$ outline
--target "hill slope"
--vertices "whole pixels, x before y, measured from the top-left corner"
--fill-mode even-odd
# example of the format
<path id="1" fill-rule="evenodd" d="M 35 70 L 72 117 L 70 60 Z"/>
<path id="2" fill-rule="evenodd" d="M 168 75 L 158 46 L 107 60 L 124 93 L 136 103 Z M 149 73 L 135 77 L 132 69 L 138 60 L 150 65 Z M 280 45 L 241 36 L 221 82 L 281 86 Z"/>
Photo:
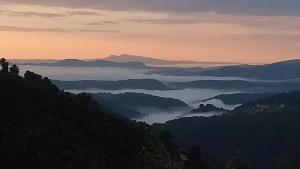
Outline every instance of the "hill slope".
<path id="1" fill-rule="evenodd" d="M 79 90 L 92 89 L 115 90 L 130 89 L 135 89 L 156 90 L 166 90 L 171 89 L 165 85 L 161 82 L 157 80 L 151 79 L 127 79 L 129 80 L 109 81 L 102 81 L 92 80 L 72 81 L 63 81 L 53 80 L 52 82 L 56 85 L 61 89 L 68 90 L 75 89 Z"/>
<path id="2" fill-rule="evenodd" d="M 300 78 L 300 60 L 292 60 L 288 61 L 278 62 L 276 63 L 264 65 L 250 66 L 230 66 L 214 70 L 209 70 L 202 73 L 202 75 L 212 76 L 231 77 L 242 77 L 249 78 L 270 79 L 289 79 Z"/>
<path id="3" fill-rule="evenodd" d="M 217 117 L 206 118 L 200 117 L 186 118 L 170 121 L 165 124 L 152 126 L 159 130 L 170 130 L 179 144 L 184 147 L 189 146 L 200 146 L 204 154 L 219 160 L 225 160 L 229 157 L 239 156 L 244 161 L 256 168 L 265 168 L 271 164 L 281 166 L 277 168 L 300 168 L 299 162 L 300 142 L 300 127 L 299 123 L 300 119 L 300 92 L 290 92 L 292 93 L 280 94 L 272 97 L 266 98 L 246 104 L 238 108 L 231 113 Z"/>
<path id="4" fill-rule="evenodd" d="M 290 61 L 277 62 L 272 64 L 258 65 L 239 65 L 225 66 L 210 68 L 201 68 L 197 67 L 187 68 L 183 68 L 161 69 L 153 70 L 152 73 L 159 74 L 167 75 L 182 76 L 202 76 L 225 77 L 232 77 L 251 78 L 275 80 L 290 79 L 295 79 L 300 78 L 300 60 L 288 60 Z"/>
<path id="5" fill-rule="evenodd" d="M 218 95 L 214 97 L 203 100 L 200 101 L 207 101 L 215 99 L 221 100 L 224 104 L 231 105 L 235 105 L 244 104 L 249 102 L 258 100 L 262 98 L 269 97 L 275 95 L 274 93 L 237 93 L 233 94 L 224 94 Z"/>
<path id="6" fill-rule="evenodd" d="M 62 92 L 55 86 L 48 79 L 27 71 L 24 78 L 1 71 L 0 74 L 0 87 L 1 91 L 0 100 L 0 168 L 5 168 L 56 169 L 136 169 L 152 167 L 160 169 L 168 169 L 173 167 L 168 154 L 158 140 L 151 136 L 150 131 L 147 126 L 143 124 L 133 123 L 115 116 L 107 112 L 101 108 L 88 96 L 83 94 L 75 95 Z"/>
<path id="7" fill-rule="evenodd" d="M 300 83 L 296 82 L 258 82 L 254 81 L 232 80 L 198 80 L 200 81 L 182 82 L 173 82 L 166 84 L 168 85 L 174 87 L 172 88 L 180 89 L 193 88 L 208 89 L 229 90 L 237 91 L 250 92 L 287 92 L 296 90 L 300 90 Z"/>
<path id="8" fill-rule="evenodd" d="M 185 111 L 190 111 L 192 108 L 188 105 L 182 101 L 177 99 L 160 97 L 146 94 L 138 93 L 130 93 L 126 92 L 128 93 L 119 94 L 99 93 L 90 95 L 95 99 L 95 100 L 107 106 L 118 113 L 125 116 L 129 118 L 135 118 L 142 117 L 145 115 L 152 113 L 166 112 L 170 113 L 177 112 L 180 110 Z M 136 112 L 141 112 L 141 114 L 137 114 Z"/>

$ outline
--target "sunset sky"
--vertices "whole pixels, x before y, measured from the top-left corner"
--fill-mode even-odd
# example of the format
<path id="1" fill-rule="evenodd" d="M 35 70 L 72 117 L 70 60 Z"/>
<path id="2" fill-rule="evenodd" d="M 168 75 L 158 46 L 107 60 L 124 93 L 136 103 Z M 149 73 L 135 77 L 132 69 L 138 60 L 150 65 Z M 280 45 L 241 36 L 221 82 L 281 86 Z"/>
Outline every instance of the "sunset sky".
<path id="1" fill-rule="evenodd" d="M 221 61 L 251 63 L 267 63 L 290 59 L 300 59 L 300 0 L 294 0 L 48 0 L 0 0 L 0 55 L 12 59 L 55 59 L 74 58 L 83 59 L 102 58 L 114 54 L 133 54 L 165 59 L 207 61 Z"/>

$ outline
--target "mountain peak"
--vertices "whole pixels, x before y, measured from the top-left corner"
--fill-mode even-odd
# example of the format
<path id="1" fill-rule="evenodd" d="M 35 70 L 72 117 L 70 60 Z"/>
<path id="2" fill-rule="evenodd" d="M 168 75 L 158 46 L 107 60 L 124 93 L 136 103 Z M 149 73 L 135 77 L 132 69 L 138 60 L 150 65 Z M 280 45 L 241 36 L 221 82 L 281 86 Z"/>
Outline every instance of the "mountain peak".
<path id="1" fill-rule="evenodd" d="M 141 56 L 137 55 L 126 54 L 123 54 L 119 55 L 111 55 L 108 57 L 104 58 L 104 60 L 107 60 L 117 62 L 123 62 L 121 63 L 128 62 L 142 62 L 147 65 L 152 66 L 162 66 L 181 67 L 205 67 L 209 65 L 211 66 L 230 65 L 236 65 L 237 63 L 224 62 L 204 61 L 198 62 L 200 61 L 184 60 L 175 60 L 161 59 L 150 57 Z"/>

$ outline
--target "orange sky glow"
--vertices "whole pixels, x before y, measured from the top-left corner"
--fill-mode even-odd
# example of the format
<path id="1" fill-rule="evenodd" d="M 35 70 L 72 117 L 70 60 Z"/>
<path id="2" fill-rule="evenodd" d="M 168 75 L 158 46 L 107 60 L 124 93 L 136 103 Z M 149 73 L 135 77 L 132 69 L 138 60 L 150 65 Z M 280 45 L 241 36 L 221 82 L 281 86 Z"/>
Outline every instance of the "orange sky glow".
<path id="1" fill-rule="evenodd" d="M 196 12 L 183 14 L 145 11 L 119 11 L 84 8 L 40 6 L 34 5 L 6 4 L 0 6 L 0 55 L 12 59 L 63 59 L 67 58 L 88 59 L 102 58 L 114 54 L 134 54 L 157 58 L 177 60 L 214 61 L 221 61 L 245 63 L 268 63 L 282 60 L 295 59 L 300 59 L 300 16 L 266 16 L 221 14 L 214 12 Z"/>

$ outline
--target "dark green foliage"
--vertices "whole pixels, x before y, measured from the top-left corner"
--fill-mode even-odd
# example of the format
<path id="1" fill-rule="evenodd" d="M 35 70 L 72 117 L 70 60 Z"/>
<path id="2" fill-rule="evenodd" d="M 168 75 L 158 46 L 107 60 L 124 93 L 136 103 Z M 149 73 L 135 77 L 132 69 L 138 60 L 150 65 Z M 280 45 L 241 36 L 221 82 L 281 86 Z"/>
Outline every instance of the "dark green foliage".
<path id="1" fill-rule="evenodd" d="M 0 61 L 0 63 L 2 67 L 1 73 L 4 74 L 8 74 L 9 66 L 9 62 L 7 62 L 5 58 L 2 58 Z"/>
<path id="2" fill-rule="evenodd" d="M 27 71 L 26 71 L 24 75 L 24 79 L 27 81 L 33 82 L 36 81 L 41 81 L 42 80 L 42 76 L 34 73 L 35 72 Z"/>
<path id="3" fill-rule="evenodd" d="M 19 76 L 19 70 L 18 66 L 14 64 L 14 66 L 13 64 L 10 68 L 10 72 L 12 76 Z"/>
<path id="4" fill-rule="evenodd" d="M 0 100 L 0 168 L 7 169 L 94 169 L 139 169 L 143 168 L 166 169 L 170 169 L 174 167 L 169 155 L 161 143 L 151 135 L 149 127 L 145 124 L 135 123 L 116 117 L 112 114 L 103 111 L 95 101 L 85 94 L 73 95 L 61 91 L 55 86 L 51 84 L 50 80 L 27 70 L 24 78 L 17 76 L 0 74 L 0 87 L 1 91 Z"/>
<path id="5" fill-rule="evenodd" d="M 260 100 L 245 104 L 229 114 L 217 117 L 206 118 L 202 117 L 186 118 L 171 121 L 161 125 L 156 124 L 153 127 L 159 130 L 170 130 L 178 144 L 185 147 L 194 146 L 201 146 L 203 155 L 219 161 L 228 161 L 230 157 L 234 157 L 238 155 L 239 159 L 248 163 L 251 167 L 260 168 L 265 168 L 271 164 L 278 166 L 288 166 L 280 168 L 289 168 L 290 164 L 294 168 L 300 168 L 300 164 L 296 162 L 299 160 L 300 144 L 300 92 L 290 92 L 292 93 L 281 94 L 268 98 L 264 98 Z"/>
<path id="6" fill-rule="evenodd" d="M 7 62 L 5 58 L 2 58 L 0 61 L 1 66 L 1 70 L 0 72 L 2 76 L 5 76 L 9 74 L 13 76 L 19 76 L 19 69 L 17 65 L 15 65 L 15 64 L 10 67 L 9 66 L 9 62 Z"/>

